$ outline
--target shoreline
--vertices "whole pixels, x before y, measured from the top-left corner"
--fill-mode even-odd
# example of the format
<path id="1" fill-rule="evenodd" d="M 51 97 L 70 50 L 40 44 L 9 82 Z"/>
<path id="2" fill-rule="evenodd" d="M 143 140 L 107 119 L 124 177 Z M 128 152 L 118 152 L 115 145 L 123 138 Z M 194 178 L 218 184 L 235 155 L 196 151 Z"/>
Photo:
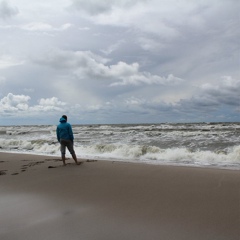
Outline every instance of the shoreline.
<path id="1" fill-rule="evenodd" d="M 159 162 L 155 163 L 148 161 L 142 161 L 125 159 L 121 160 L 122 159 L 111 158 L 107 159 L 103 157 L 86 157 L 82 158 L 78 158 L 83 160 L 84 161 L 88 160 L 95 161 L 111 162 L 115 162 L 135 164 L 139 164 L 157 166 L 162 166 L 190 168 L 195 168 L 210 169 L 214 169 L 234 171 L 240 171 L 240 166 L 238 167 L 233 167 L 227 166 L 229 167 L 224 166 L 214 165 L 200 165 L 177 163 L 163 162 Z M 10 154 L 40 156 L 44 156 L 50 158 L 59 158 L 60 160 L 60 154 L 53 155 L 51 154 L 34 153 L 28 152 L 21 152 L 5 151 L 1 151 L 0 149 L 0 155 L 3 154 Z M 67 154 L 66 158 L 71 159 L 71 155 Z"/>
<path id="2" fill-rule="evenodd" d="M 133 239 L 144 240 L 148 239 L 195 240 L 238 240 L 240 233 L 239 225 L 240 221 L 240 172 L 231 170 L 193 167 L 169 166 L 98 160 L 86 160 L 80 166 L 76 166 L 72 159 L 67 160 L 68 165 L 64 168 L 59 157 L 13 153 L 6 153 L 0 152 L 0 171 L 7 170 L 5 175 L 0 175 L 0 212 L 1 216 L 0 237 L 3 240 L 43 239 L 60 240 L 68 238 L 73 240 L 82 239 L 87 240 L 102 239 L 127 240 Z"/>

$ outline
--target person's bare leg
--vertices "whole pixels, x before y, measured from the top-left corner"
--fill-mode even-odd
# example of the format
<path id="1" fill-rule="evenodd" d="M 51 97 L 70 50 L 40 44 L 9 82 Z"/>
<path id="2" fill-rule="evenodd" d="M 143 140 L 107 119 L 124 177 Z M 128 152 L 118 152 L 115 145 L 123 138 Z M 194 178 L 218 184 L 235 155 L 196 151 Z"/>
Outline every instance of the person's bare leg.
<path id="1" fill-rule="evenodd" d="M 65 159 L 65 154 L 62 154 L 63 167 L 64 166 L 66 166 L 66 161 L 65 163 L 66 157 Z"/>
<path id="2" fill-rule="evenodd" d="M 72 157 L 77 165 L 80 165 L 80 162 L 78 162 L 75 152 L 73 155 L 72 153 Z"/>

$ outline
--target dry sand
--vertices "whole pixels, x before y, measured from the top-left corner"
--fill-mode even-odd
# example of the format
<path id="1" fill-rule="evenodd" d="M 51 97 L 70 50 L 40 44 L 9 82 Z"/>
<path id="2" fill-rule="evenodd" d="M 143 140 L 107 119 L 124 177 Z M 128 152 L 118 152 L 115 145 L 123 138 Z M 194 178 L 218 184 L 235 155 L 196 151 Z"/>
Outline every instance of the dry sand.
<path id="1" fill-rule="evenodd" d="M 61 240 L 66 239 L 75 240 L 240 240 L 240 171 L 211 169 L 164 166 L 101 161 L 86 161 L 79 166 L 73 164 L 73 160 L 67 160 L 68 165 L 64 168 L 58 157 L 41 156 L 4 153 L 0 153 L 0 240 Z"/>

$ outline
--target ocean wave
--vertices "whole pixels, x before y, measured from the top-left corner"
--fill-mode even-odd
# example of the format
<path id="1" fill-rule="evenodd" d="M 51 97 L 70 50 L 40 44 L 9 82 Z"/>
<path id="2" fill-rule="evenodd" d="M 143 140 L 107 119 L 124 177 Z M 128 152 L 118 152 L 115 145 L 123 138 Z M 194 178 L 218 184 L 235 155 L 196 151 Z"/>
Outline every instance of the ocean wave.
<path id="1" fill-rule="evenodd" d="M 193 151 L 184 147 L 180 148 L 172 148 L 162 149 L 158 147 L 154 146 L 138 145 L 129 145 L 101 144 L 97 144 L 99 145 L 83 146 L 76 147 L 76 151 L 78 155 L 86 157 L 106 159 L 113 159 L 129 161 L 149 163 L 156 164 L 173 164 L 180 165 L 203 166 L 216 166 L 228 168 L 233 168 L 240 169 L 240 145 L 238 146 L 231 147 L 222 151 L 212 152 L 214 151 L 205 151 L 201 150 Z"/>
<path id="2" fill-rule="evenodd" d="M 98 144 L 96 145 L 81 145 L 75 146 L 76 154 L 81 158 L 95 158 L 99 159 L 124 161 L 149 163 L 154 164 L 173 164 L 180 165 L 203 166 L 215 166 L 240 169 L 240 145 L 228 148 L 223 151 L 218 151 L 216 152 L 207 150 L 207 151 L 200 150 L 194 151 L 185 147 L 177 148 L 169 148 L 163 149 L 155 146 L 139 145 L 113 144 Z M 28 141 L 16 140 L 10 140 L 4 141 L 0 140 L 0 149 L 3 151 L 13 151 L 37 154 L 60 155 L 59 143 L 51 141 L 39 140 Z"/>
<path id="3" fill-rule="evenodd" d="M 171 164 L 182 165 L 205 166 L 211 166 L 240 169 L 240 147 L 239 142 L 240 124 L 172 124 L 140 125 L 96 125 L 86 126 L 77 125 L 73 126 L 75 150 L 79 158 L 93 158 L 109 160 L 141 162 L 155 164 Z M 10 151 L 37 154 L 44 154 L 60 156 L 60 148 L 56 138 L 56 126 L 24 126 L 0 127 L 0 151 Z"/>

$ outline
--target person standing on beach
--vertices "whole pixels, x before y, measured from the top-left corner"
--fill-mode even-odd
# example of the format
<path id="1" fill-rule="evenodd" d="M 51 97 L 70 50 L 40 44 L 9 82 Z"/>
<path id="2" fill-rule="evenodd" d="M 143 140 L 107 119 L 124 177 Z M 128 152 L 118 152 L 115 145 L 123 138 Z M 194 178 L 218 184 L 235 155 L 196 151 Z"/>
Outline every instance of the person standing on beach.
<path id="1" fill-rule="evenodd" d="M 77 165 L 81 164 L 78 161 L 74 150 L 73 143 L 74 138 L 72 129 L 71 124 L 67 122 L 67 117 L 68 116 L 64 115 L 60 118 L 59 122 L 61 123 L 57 126 L 56 132 L 58 141 L 60 144 L 61 155 L 64 167 L 65 165 L 66 167 L 66 161 L 65 163 L 66 157 L 65 159 L 66 150 L 66 146 L 70 153 L 71 153 L 72 157 Z"/>

